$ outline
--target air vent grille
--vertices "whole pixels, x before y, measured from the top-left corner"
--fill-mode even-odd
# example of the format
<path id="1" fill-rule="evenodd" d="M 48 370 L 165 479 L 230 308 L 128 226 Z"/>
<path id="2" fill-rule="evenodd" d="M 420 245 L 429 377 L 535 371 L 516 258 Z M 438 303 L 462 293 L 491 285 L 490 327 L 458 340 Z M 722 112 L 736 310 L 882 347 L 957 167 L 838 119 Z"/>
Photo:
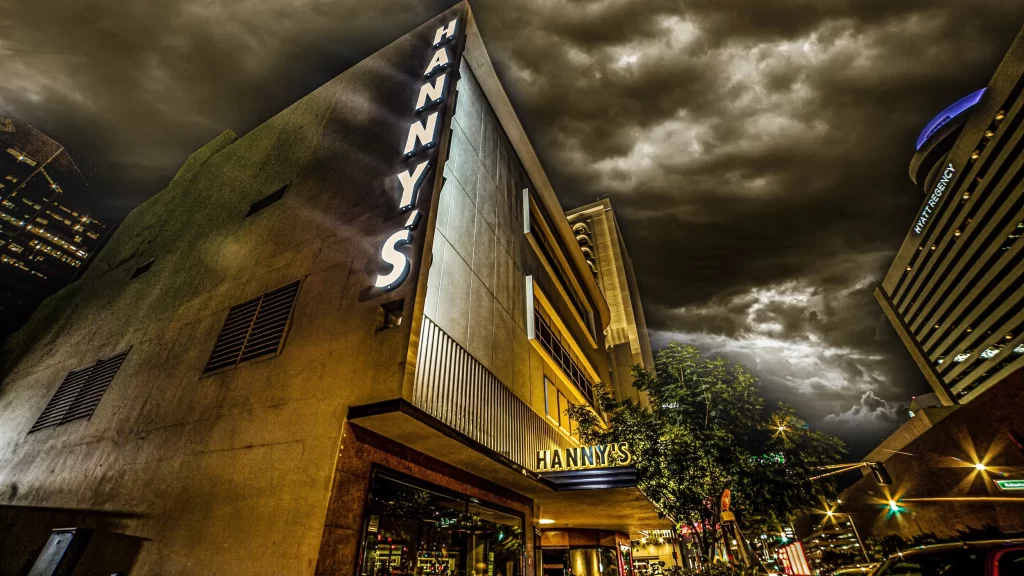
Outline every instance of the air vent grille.
<path id="1" fill-rule="evenodd" d="M 229 312 L 204 371 L 208 373 L 232 367 L 242 362 L 265 356 L 278 354 L 282 344 L 297 294 L 300 282 L 297 281 L 232 307 Z"/>
<path id="2" fill-rule="evenodd" d="M 55 426 L 78 419 L 91 417 L 99 403 L 105 391 L 115 376 L 128 353 L 125 351 L 113 357 L 98 361 L 94 366 L 70 372 L 61 384 L 31 429 L 30 433 L 45 428 Z"/>

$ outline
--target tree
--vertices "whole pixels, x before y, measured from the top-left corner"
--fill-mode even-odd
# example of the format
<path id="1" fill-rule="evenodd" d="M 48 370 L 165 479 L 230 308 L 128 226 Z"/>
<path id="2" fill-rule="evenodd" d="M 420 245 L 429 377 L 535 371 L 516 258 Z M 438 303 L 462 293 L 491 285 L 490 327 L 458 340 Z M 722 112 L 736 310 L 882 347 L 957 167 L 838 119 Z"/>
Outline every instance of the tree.
<path id="1" fill-rule="evenodd" d="M 581 438 L 588 443 L 628 442 L 635 458 L 640 489 L 668 516 L 690 529 L 703 564 L 711 558 L 721 515 L 720 498 L 725 488 L 731 489 L 731 509 L 747 530 L 779 532 L 780 523 L 811 504 L 818 503 L 821 490 L 830 484 L 811 481 L 817 467 L 835 463 L 845 451 L 842 442 L 831 436 L 807 429 L 786 404 L 769 409 L 757 389 L 755 377 L 742 365 L 732 364 L 720 358 L 707 359 L 693 346 L 671 343 L 657 354 L 653 373 L 633 366 L 634 386 L 648 395 L 649 408 L 631 401 L 618 402 L 603 388 L 598 391 L 599 403 L 607 418 L 607 427 L 591 409 L 580 405 L 569 409 L 570 417 L 577 423 Z"/>

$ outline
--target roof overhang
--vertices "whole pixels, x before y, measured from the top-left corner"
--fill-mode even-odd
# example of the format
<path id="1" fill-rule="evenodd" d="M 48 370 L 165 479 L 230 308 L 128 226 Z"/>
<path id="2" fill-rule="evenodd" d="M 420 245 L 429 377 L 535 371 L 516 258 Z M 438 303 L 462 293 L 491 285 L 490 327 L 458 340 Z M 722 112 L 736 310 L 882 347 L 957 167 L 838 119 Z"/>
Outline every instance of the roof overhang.
<path id="1" fill-rule="evenodd" d="M 636 487 L 636 473 L 633 467 L 598 469 L 553 473 L 542 475 L 527 469 L 433 417 L 403 398 L 349 408 L 349 424 L 367 429 L 426 455 L 534 500 L 538 507 L 538 518 L 552 519 L 554 523 L 542 527 L 559 528 L 567 527 L 588 528 L 633 533 L 641 530 L 664 529 L 672 526 L 667 518 L 659 518 L 657 507 Z"/>

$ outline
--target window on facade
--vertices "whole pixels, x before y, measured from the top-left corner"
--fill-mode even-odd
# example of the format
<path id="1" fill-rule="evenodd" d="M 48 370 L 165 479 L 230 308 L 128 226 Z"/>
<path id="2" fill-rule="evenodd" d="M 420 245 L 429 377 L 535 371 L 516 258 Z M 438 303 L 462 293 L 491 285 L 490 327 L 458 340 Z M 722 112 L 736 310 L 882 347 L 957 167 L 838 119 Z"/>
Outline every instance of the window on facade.
<path id="1" fill-rule="evenodd" d="M 251 216 L 282 199 L 288 186 L 283 186 L 270 194 L 252 203 L 245 217 Z"/>
<path id="2" fill-rule="evenodd" d="M 133 279 L 147 272 L 152 266 L 155 260 L 151 259 L 146 262 L 138 266 L 132 274 L 131 279 Z"/>
<path id="3" fill-rule="evenodd" d="M 364 525 L 362 556 L 358 574 L 364 576 L 522 576 L 525 534 L 523 521 L 520 516 L 489 506 L 469 501 L 468 497 L 378 470 L 373 477 Z"/>
<path id="4" fill-rule="evenodd" d="M 595 403 L 593 385 L 580 367 L 581 362 L 569 345 L 565 336 L 558 330 L 553 328 L 553 324 L 546 316 L 538 302 L 534 303 L 535 332 L 536 338 L 558 366 L 562 369 L 566 376 L 591 404 Z"/>
<path id="5" fill-rule="evenodd" d="M 289 284 L 237 305 L 230 309 L 203 373 L 210 373 L 235 366 L 246 361 L 263 357 L 277 355 L 281 349 L 299 288 L 300 282 L 296 281 Z"/>
<path id="6" fill-rule="evenodd" d="M 128 353 L 125 351 L 115 356 L 102 360 L 91 366 L 71 371 L 60 385 L 29 432 L 34 432 L 41 429 L 56 426 L 73 420 L 90 418 L 98 405 L 105 391 L 115 376 Z"/>
<path id="7" fill-rule="evenodd" d="M 558 390 L 556 386 L 545 376 L 544 382 L 545 386 L 545 412 L 549 419 L 571 435 L 575 433 L 574 426 L 571 420 L 568 416 L 567 410 L 570 405 L 568 398 Z"/>

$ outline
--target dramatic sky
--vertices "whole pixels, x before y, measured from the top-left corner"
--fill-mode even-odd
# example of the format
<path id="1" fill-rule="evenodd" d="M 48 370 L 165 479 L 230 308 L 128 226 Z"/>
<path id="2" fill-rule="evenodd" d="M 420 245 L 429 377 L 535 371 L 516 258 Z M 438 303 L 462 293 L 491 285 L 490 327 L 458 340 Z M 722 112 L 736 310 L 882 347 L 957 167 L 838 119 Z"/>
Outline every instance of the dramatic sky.
<path id="1" fill-rule="evenodd" d="M 794 404 L 808 421 L 846 438 L 855 453 L 863 452 L 903 421 L 910 396 L 927 389 L 871 296 L 923 199 L 906 175 L 915 137 L 930 117 L 958 98 L 984 85 L 1024 21 L 1024 5 L 1003 0 L 481 0 L 473 4 L 490 54 L 564 204 L 569 208 L 605 195 L 613 200 L 632 253 L 655 345 L 675 338 L 748 365 L 760 378 L 765 395 Z M 81 204 L 111 222 L 163 187 L 190 152 L 227 128 L 243 133 L 452 2 L 437 0 L 82 0 L 77 2 L 0 0 L 0 113 L 15 114 L 66 145 L 93 185 Z"/>

